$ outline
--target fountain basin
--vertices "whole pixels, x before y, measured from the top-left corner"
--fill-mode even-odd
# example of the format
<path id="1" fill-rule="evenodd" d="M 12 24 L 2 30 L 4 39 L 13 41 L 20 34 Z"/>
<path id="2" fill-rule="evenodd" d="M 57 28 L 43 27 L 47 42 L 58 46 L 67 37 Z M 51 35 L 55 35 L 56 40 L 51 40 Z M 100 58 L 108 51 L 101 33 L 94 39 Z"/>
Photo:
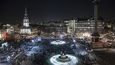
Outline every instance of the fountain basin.
<path id="1" fill-rule="evenodd" d="M 78 58 L 72 55 L 67 54 L 63 56 L 59 54 L 55 55 L 50 58 L 50 62 L 54 65 L 76 65 L 78 62 Z"/>

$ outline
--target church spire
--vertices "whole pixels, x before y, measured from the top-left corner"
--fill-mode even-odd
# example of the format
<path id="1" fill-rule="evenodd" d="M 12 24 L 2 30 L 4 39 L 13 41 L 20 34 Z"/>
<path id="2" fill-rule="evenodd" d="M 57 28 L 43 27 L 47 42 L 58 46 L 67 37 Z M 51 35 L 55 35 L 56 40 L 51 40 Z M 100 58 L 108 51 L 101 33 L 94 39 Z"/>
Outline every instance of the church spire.
<path id="1" fill-rule="evenodd" d="M 23 26 L 28 27 L 29 27 L 29 20 L 27 12 L 27 8 L 25 8 L 25 10 L 23 22 Z"/>
<path id="2" fill-rule="evenodd" d="M 26 7 L 25 10 L 24 18 L 28 18 L 27 9 Z"/>
<path id="3" fill-rule="evenodd" d="M 20 31 L 21 34 L 31 34 L 31 29 L 29 25 L 29 20 L 27 12 L 27 8 L 25 8 L 23 21 L 23 27 Z"/>

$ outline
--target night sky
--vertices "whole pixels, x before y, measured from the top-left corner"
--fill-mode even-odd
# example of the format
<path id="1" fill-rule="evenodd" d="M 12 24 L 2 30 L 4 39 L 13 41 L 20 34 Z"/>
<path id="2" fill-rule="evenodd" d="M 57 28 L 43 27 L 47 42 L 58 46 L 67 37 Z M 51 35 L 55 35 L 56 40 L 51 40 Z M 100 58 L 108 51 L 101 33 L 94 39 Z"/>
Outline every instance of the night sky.
<path id="1" fill-rule="evenodd" d="M 71 19 L 81 17 L 89 17 L 93 16 L 93 7 L 92 0 L 0 0 L 0 22 L 22 22 L 24 14 L 24 12 L 25 6 L 28 10 L 29 17 L 31 22 L 36 21 L 36 22 L 40 20 L 58 20 Z M 100 13 L 100 16 L 104 18 L 105 20 L 105 18 L 109 18 L 115 20 L 115 0 L 101 0 L 100 3 L 99 9 Z"/>

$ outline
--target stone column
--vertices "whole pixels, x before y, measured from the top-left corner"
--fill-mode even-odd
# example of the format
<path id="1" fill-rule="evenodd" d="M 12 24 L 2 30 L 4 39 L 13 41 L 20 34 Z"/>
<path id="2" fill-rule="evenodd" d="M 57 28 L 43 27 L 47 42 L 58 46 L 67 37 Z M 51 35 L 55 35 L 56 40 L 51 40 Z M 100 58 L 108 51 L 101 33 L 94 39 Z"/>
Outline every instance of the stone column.
<path id="1" fill-rule="evenodd" d="M 95 24 L 94 31 L 92 35 L 92 42 L 98 42 L 100 34 L 99 36 L 99 34 L 97 28 L 98 30 L 98 17 L 99 19 L 98 10 L 99 0 L 93 0 L 94 6 L 94 18 Z"/>

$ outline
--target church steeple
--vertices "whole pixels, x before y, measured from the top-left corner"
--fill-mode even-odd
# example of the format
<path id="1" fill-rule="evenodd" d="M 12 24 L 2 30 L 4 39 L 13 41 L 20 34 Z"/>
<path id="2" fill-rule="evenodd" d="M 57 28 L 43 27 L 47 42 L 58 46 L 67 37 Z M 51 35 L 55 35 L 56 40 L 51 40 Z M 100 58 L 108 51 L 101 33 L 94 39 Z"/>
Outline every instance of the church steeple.
<path id="1" fill-rule="evenodd" d="M 27 8 L 25 8 L 25 12 L 24 17 L 27 17 L 28 13 L 27 15 Z"/>
<path id="2" fill-rule="evenodd" d="M 23 21 L 23 27 L 20 31 L 21 34 L 31 34 L 31 29 L 29 25 L 29 20 L 27 12 L 27 8 L 25 8 L 24 16 Z"/>
<path id="3" fill-rule="evenodd" d="M 29 27 L 29 20 L 27 12 L 27 8 L 25 8 L 25 12 L 23 22 L 23 26 L 28 27 Z"/>

